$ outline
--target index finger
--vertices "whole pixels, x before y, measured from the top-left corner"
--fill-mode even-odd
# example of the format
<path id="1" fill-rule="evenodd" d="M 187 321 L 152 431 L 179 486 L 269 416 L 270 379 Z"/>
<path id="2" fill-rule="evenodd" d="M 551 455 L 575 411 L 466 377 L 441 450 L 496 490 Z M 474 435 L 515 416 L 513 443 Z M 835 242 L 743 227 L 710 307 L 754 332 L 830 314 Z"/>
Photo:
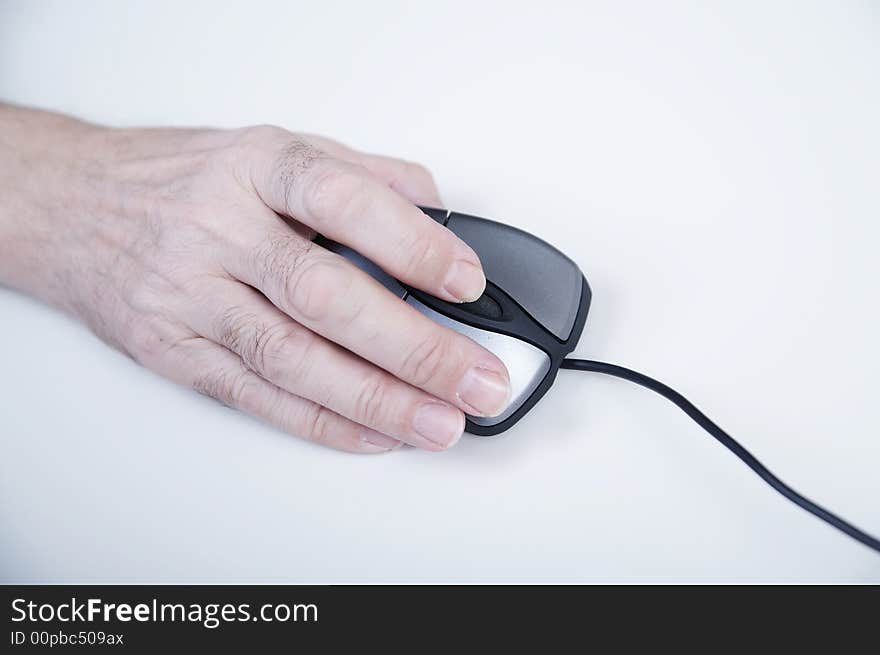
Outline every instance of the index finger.
<path id="1" fill-rule="evenodd" d="M 375 263 L 397 279 L 447 301 L 470 302 L 479 298 L 485 288 L 485 277 L 478 257 L 472 249 L 449 230 L 424 214 L 414 205 L 384 184 L 363 166 L 335 158 L 303 140 L 280 130 L 261 138 L 247 164 L 254 189 L 265 203 L 276 212 L 295 218 L 328 238 L 349 246 Z"/>

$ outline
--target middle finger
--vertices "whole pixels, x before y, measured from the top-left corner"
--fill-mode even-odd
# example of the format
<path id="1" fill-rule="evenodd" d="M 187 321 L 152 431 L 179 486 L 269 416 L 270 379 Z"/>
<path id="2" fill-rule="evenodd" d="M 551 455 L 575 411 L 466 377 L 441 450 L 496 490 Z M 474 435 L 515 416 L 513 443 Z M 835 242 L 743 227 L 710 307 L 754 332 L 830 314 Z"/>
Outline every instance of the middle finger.
<path id="1" fill-rule="evenodd" d="M 401 379 L 457 406 L 467 413 L 476 416 L 493 416 L 501 412 L 507 404 L 510 392 L 509 376 L 504 365 L 497 357 L 468 338 L 437 324 L 403 302 L 380 284 L 339 255 L 328 251 L 285 228 L 276 228 L 270 234 L 258 240 L 233 259 L 227 270 L 240 280 L 258 289 L 278 307 L 298 322 L 370 361 Z"/>
<path id="2" fill-rule="evenodd" d="M 400 380 L 293 321 L 254 289 L 233 280 L 215 279 L 200 288 L 185 308 L 188 323 L 193 330 L 237 354 L 247 368 L 291 394 L 313 401 L 355 422 L 415 446 L 432 450 L 443 450 L 455 444 L 464 429 L 464 418 L 460 410 Z"/>

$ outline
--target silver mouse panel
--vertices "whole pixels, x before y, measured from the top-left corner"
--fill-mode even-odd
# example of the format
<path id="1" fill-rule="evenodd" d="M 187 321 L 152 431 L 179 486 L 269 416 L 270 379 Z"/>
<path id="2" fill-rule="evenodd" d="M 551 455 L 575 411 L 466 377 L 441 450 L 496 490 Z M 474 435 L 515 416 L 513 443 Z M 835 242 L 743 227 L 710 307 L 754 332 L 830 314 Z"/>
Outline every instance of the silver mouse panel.
<path id="1" fill-rule="evenodd" d="M 426 306 L 411 295 L 405 302 L 429 318 L 438 323 L 470 338 L 502 360 L 508 369 L 512 391 L 508 405 L 501 414 L 488 418 L 469 416 L 469 420 L 478 425 L 494 425 L 506 419 L 518 409 L 534 392 L 549 370 L 551 361 L 548 354 L 526 342 L 506 335 L 470 326 L 451 319 Z"/>

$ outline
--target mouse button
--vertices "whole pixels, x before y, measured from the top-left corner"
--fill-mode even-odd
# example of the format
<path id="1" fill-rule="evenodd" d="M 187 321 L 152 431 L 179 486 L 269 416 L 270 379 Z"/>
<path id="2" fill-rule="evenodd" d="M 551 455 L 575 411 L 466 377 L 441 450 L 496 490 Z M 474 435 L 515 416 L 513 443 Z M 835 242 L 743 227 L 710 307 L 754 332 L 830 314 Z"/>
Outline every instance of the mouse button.
<path id="1" fill-rule="evenodd" d="M 405 302 L 427 317 L 440 324 L 470 338 L 502 360 L 507 368 L 510 377 L 511 393 L 509 404 L 500 415 L 492 417 L 468 417 L 471 422 L 485 426 L 495 425 L 505 420 L 521 407 L 534 393 L 549 371 L 551 366 L 550 356 L 542 350 L 520 339 L 488 330 L 473 327 L 450 318 L 429 307 L 413 296 L 409 296 Z"/>
<path id="2" fill-rule="evenodd" d="M 528 233 L 513 227 L 485 219 L 452 212 L 446 226 L 475 250 L 481 261 L 486 277 L 516 301 L 531 317 L 559 339 L 565 341 L 570 337 L 580 306 L 582 287 L 582 275 L 576 264 L 552 246 Z"/>
<path id="3" fill-rule="evenodd" d="M 487 289 L 477 300 L 469 303 L 462 303 L 458 305 L 459 309 L 480 317 L 497 321 L 502 319 L 504 314 L 501 304 L 491 296 Z"/>
<path id="4" fill-rule="evenodd" d="M 449 212 L 445 209 L 419 206 L 418 208 L 424 213 L 431 218 L 442 225 L 446 224 Z"/>
<path id="5" fill-rule="evenodd" d="M 356 251 L 348 247 L 320 236 L 315 241 L 315 243 L 343 257 L 360 269 L 375 279 L 386 288 L 401 299 L 406 296 L 406 289 L 396 279 L 391 276 L 380 267 Z"/>

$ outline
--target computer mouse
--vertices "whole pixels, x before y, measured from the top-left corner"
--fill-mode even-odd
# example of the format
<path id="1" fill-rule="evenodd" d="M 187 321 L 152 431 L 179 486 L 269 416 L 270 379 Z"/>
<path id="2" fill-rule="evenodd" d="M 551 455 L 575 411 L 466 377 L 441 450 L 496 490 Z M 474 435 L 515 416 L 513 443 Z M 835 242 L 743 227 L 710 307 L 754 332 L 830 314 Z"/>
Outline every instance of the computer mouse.
<path id="1" fill-rule="evenodd" d="M 436 322 L 472 339 L 501 359 L 509 370 L 512 391 L 508 405 L 499 415 L 492 417 L 466 416 L 466 432 L 483 436 L 495 435 L 509 429 L 533 407 L 552 385 L 563 359 L 576 347 L 585 323 L 591 300 L 591 290 L 582 272 L 574 262 L 548 243 L 520 229 L 487 219 L 436 208 L 419 207 L 425 214 L 448 228 L 471 247 L 480 258 L 487 280 L 485 292 L 475 302 L 459 304 L 442 300 L 403 284 L 355 251 L 338 243 L 319 237 L 321 245 L 341 255 L 369 274 L 409 305 Z"/>

